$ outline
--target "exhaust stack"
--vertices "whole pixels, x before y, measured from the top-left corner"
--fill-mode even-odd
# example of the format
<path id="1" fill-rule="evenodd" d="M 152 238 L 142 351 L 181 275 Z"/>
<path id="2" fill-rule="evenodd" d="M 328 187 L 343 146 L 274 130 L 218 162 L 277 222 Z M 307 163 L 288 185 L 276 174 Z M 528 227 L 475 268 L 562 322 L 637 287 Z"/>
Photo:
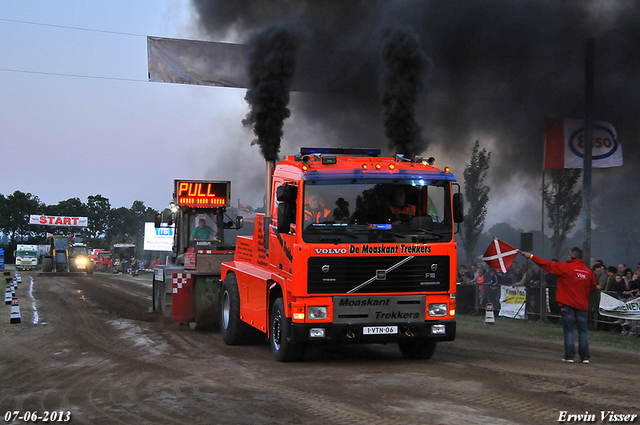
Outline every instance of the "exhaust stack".
<path id="1" fill-rule="evenodd" d="M 269 242 L 270 228 L 272 220 L 271 210 L 272 194 L 273 173 L 275 168 L 275 161 L 266 161 L 266 187 L 265 214 L 263 226 L 263 233 L 264 237 L 263 244 L 266 256 L 269 257 Z"/>

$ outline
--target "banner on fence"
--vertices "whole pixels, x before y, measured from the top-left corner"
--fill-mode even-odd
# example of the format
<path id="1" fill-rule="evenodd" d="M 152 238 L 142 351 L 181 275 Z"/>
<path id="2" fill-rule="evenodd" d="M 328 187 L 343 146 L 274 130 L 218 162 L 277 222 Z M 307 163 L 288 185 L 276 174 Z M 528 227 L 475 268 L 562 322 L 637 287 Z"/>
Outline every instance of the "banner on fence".
<path id="1" fill-rule="evenodd" d="M 526 301 L 526 291 L 525 287 L 501 286 L 500 307 L 499 317 L 500 316 L 517 319 L 525 319 L 525 315 L 526 309 L 525 305 Z"/>
<path id="2" fill-rule="evenodd" d="M 605 293 L 601 293 L 599 308 L 600 315 L 623 319 L 636 320 L 640 320 L 640 297 L 627 301 L 619 300 Z"/>

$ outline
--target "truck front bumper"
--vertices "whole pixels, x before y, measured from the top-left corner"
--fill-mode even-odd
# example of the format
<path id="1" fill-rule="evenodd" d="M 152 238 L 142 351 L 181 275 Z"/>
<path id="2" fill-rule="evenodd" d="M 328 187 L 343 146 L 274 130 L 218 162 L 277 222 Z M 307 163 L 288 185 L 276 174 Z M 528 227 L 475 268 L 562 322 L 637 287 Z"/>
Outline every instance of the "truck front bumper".
<path id="1" fill-rule="evenodd" d="M 377 343 L 417 342 L 427 340 L 438 341 L 451 341 L 455 339 L 456 329 L 455 319 L 446 321 L 427 321 L 419 323 L 394 323 L 388 324 L 372 323 L 344 324 L 322 323 L 313 324 L 305 323 L 291 323 L 292 338 L 294 342 L 305 343 Z M 364 335 L 363 329 L 369 327 L 387 328 L 391 326 L 397 326 L 397 332 L 389 334 Z M 319 333 L 311 330 L 324 329 L 324 337 L 310 336 Z M 440 333 L 433 333 L 437 329 Z"/>

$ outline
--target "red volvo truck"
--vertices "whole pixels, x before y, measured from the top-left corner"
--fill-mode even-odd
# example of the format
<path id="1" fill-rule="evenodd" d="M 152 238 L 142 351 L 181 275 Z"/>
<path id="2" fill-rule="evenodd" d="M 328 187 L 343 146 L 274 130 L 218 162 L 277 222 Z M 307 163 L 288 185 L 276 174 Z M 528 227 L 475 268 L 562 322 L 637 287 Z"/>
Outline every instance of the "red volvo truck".
<path id="1" fill-rule="evenodd" d="M 288 156 L 276 165 L 267 166 L 267 208 L 265 214 L 258 214 L 252 236 L 238 236 L 233 260 L 222 263 L 222 285 L 220 295 L 220 323 L 223 340 L 230 345 L 244 344 L 265 337 L 269 339 L 275 359 L 279 361 L 293 361 L 301 358 L 305 346 L 312 344 L 347 343 L 397 343 L 404 358 L 431 358 L 438 341 L 453 341 L 456 333 L 455 310 L 457 248 L 454 235 L 463 217 L 463 198 L 455 178 L 448 168 L 437 169 L 432 158 L 381 157 L 377 149 L 302 148 L 299 154 Z"/>

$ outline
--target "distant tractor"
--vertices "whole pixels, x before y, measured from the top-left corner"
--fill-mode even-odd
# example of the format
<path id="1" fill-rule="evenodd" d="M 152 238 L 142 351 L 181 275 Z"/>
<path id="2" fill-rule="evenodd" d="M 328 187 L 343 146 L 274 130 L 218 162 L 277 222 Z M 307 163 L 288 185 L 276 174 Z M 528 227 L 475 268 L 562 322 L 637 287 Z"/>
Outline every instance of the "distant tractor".
<path id="1" fill-rule="evenodd" d="M 47 238 L 47 243 L 49 246 L 49 251 L 44 255 L 42 265 L 42 272 L 38 275 L 45 274 L 61 274 L 59 273 L 86 275 L 87 270 L 85 262 L 85 267 L 78 267 L 77 259 L 82 264 L 83 261 L 88 261 L 88 257 L 82 260 L 82 256 L 78 256 L 74 249 L 72 249 L 73 237 L 69 235 L 53 235 Z"/>
<path id="2" fill-rule="evenodd" d="M 112 265 L 111 271 L 114 273 L 127 274 L 132 274 L 137 275 L 137 270 L 135 266 L 135 245 L 130 243 L 119 243 L 112 246 L 110 252 L 110 258 Z"/>
<path id="3" fill-rule="evenodd" d="M 70 271 L 77 272 L 86 272 L 90 274 L 93 273 L 93 264 L 90 257 L 88 247 L 83 243 L 77 243 L 77 242 L 70 246 L 69 250 L 70 264 Z"/>
<path id="4" fill-rule="evenodd" d="M 96 267 L 98 271 L 103 272 L 108 272 L 110 268 L 110 252 L 107 250 L 100 250 L 97 254 L 97 262 Z"/>

